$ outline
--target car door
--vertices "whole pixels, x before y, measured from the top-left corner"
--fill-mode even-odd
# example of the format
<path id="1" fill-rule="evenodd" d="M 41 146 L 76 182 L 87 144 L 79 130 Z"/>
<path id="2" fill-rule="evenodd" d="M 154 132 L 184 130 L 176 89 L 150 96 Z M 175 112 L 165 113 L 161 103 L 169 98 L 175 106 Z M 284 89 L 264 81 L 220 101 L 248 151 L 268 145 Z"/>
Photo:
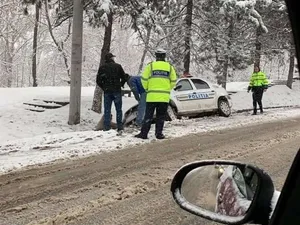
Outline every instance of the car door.
<path id="1" fill-rule="evenodd" d="M 195 91 L 193 86 L 190 80 L 188 79 L 182 79 L 177 82 L 176 86 L 180 86 L 182 87 L 176 90 L 177 91 L 174 90 L 172 94 L 175 99 L 177 108 L 180 113 L 187 113 L 193 111 L 194 107 L 194 105 L 193 101 L 191 101 L 190 95 Z"/>
<path id="2" fill-rule="evenodd" d="M 191 94 L 193 95 L 191 98 L 195 99 L 194 104 L 194 110 L 205 111 L 210 111 L 216 108 L 216 102 L 215 98 L 216 94 L 214 90 L 215 89 L 210 88 L 210 86 L 204 81 L 198 78 L 192 78 L 191 80 L 194 86 L 195 91 Z"/>

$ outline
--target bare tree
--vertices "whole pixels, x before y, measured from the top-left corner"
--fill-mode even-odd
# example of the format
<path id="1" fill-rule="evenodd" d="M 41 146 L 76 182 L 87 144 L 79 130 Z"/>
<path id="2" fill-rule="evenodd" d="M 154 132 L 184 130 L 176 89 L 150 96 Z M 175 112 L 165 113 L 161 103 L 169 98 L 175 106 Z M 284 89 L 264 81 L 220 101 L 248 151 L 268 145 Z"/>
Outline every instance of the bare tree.
<path id="1" fill-rule="evenodd" d="M 231 51 L 234 35 L 234 22 L 233 18 L 230 18 L 228 21 L 229 25 L 227 30 L 228 30 L 227 38 L 228 37 L 227 43 L 225 46 L 226 52 L 225 50 L 222 64 L 223 66 L 222 75 L 217 77 L 218 79 L 218 84 L 221 84 L 223 88 L 227 89 L 226 88 L 226 86 L 228 75 L 228 71 L 230 63 L 232 58 Z"/>
<path id="2" fill-rule="evenodd" d="M 1 3 L 0 8 L 0 14 L 1 18 L 0 23 L 1 30 L 0 31 L 0 42 L 3 47 L 3 53 L 0 52 L 0 56 L 2 59 L 2 65 L 3 69 L 0 70 L 1 75 L 3 75 L 3 81 L 1 82 L 3 86 L 12 87 L 14 79 L 13 73 L 14 67 L 14 60 L 16 55 L 22 47 L 28 43 L 28 37 L 26 37 L 27 30 L 29 32 L 28 22 L 23 14 L 23 9 L 20 2 L 15 0 L 10 1 L 6 0 Z"/>
<path id="3" fill-rule="evenodd" d="M 256 30 L 255 48 L 254 64 L 254 68 L 256 66 L 260 67 L 261 56 L 262 50 L 262 43 L 261 41 L 262 31 L 260 27 L 259 26 Z"/>
<path id="4" fill-rule="evenodd" d="M 191 47 L 192 27 L 192 23 L 193 17 L 192 19 L 193 11 L 193 0 L 188 0 L 187 5 L 186 17 L 185 20 L 186 24 L 185 43 L 184 62 L 184 68 L 185 72 L 189 72 L 190 70 L 190 65 L 191 51 Z"/>
<path id="5" fill-rule="evenodd" d="M 144 48 L 140 63 L 138 71 L 138 73 L 139 75 L 142 71 L 144 64 L 144 60 L 145 62 L 146 55 L 149 50 L 149 45 L 151 36 L 151 32 L 152 30 L 151 26 L 150 26 L 146 28 L 146 40 L 144 42 Z M 142 37 L 142 34 L 140 34 L 140 37 Z"/>
<path id="6" fill-rule="evenodd" d="M 291 32 L 290 48 L 289 55 L 289 69 L 287 82 L 287 86 L 291 89 L 292 89 L 293 79 L 294 72 L 295 66 L 295 59 L 296 55 L 294 43 L 293 37 Z"/>
<path id="7" fill-rule="evenodd" d="M 51 37 L 58 50 L 62 55 L 66 69 L 68 77 L 70 78 L 70 71 L 68 59 L 67 53 L 66 53 L 64 48 L 64 44 L 69 38 L 71 34 L 71 28 L 72 24 L 70 19 L 68 19 L 69 21 L 67 36 L 63 40 L 59 42 L 56 38 L 53 32 L 53 30 L 55 27 L 56 26 L 52 25 L 49 13 L 49 1 L 47 0 L 45 0 L 45 6 L 46 18 L 49 31 Z M 69 81 L 68 82 L 69 84 Z"/>
<path id="8" fill-rule="evenodd" d="M 37 81 L 37 41 L 39 24 L 40 16 L 41 1 L 37 1 L 35 4 L 35 17 L 34 28 L 33 41 L 33 45 L 32 62 L 32 71 L 33 83 L 33 87 L 37 87 L 38 86 Z"/>
<path id="9" fill-rule="evenodd" d="M 113 14 L 112 12 L 108 14 L 108 23 L 106 27 L 105 28 L 105 32 L 103 44 L 101 51 L 101 55 L 100 64 L 99 66 L 102 66 L 104 64 L 105 60 L 105 55 L 110 51 L 112 32 L 113 18 Z M 102 104 L 103 92 L 101 88 L 97 85 L 96 86 L 93 99 L 92 109 L 94 112 L 101 113 L 102 111 Z"/>

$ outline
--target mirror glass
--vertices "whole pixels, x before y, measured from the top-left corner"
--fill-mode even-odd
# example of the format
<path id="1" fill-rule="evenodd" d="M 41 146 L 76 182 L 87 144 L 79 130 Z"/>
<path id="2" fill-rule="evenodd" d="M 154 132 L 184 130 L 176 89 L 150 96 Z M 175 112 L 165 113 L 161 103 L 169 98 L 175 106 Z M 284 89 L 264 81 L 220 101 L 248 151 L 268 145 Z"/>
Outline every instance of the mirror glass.
<path id="1" fill-rule="evenodd" d="M 212 212 L 213 214 L 233 217 L 242 217 L 246 215 L 257 189 L 258 177 L 254 170 L 246 166 L 226 165 L 207 165 L 195 169 L 188 173 L 184 179 L 182 184 L 181 191 L 182 196 L 191 204 L 193 205 Z"/>

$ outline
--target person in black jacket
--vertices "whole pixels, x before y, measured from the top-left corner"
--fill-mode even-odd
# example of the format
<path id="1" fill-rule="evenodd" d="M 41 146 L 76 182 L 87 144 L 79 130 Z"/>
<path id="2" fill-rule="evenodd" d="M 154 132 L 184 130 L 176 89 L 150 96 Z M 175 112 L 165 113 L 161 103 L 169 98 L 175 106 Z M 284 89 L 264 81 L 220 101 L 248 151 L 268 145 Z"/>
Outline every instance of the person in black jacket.
<path id="1" fill-rule="evenodd" d="M 100 66 L 98 72 L 96 81 L 99 87 L 103 90 L 104 94 L 104 131 L 111 130 L 111 110 L 112 102 L 114 102 L 117 116 L 116 121 L 117 119 L 117 128 L 119 133 L 123 131 L 122 116 L 123 118 L 122 105 L 122 100 L 121 87 L 123 87 L 126 81 L 125 73 L 121 65 L 115 62 L 113 58 L 116 57 L 112 53 L 108 53 L 105 57 L 105 61 L 104 65 Z"/>

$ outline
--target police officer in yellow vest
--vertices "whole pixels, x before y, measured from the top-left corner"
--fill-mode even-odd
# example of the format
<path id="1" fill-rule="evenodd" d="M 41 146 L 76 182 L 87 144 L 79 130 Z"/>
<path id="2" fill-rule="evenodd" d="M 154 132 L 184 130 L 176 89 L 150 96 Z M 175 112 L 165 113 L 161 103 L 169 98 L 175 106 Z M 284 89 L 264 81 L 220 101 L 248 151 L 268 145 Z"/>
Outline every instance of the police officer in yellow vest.
<path id="1" fill-rule="evenodd" d="M 262 72 L 258 66 L 256 66 L 255 65 L 253 74 L 252 74 L 248 88 L 248 93 L 251 89 L 252 90 L 253 106 L 253 114 L 251 115 L 256 115 L 257 113 L 257 102 L 260 108 L 260 112 L 263 113 L 263 109 L 262 102 L 263 93 L 267 90 L 268 86 L 268 81 L 266 75 Z"/>
<path id="2" fill-rule="evenodd" d="M 177 77 L 176 72 L 173 66 L 168 62 L 166 62 L 166 51 L 163 49 L 157 49 L 155 53 L 156 61 L 149 63 L 145 68 L 142 74 L 142 84 L 147 93 L 146 102 L 146 109 L 142 127 L 140 133 L 134 136 L 143 139 L 147 139 L 151 126 L 155 109 L 156 111 L 156 120 L 155 135 L 157 139 L 165 139 L 163 132 L 164 123 L 170 99 L 170 92 L 174 87 L 176 83 Z"/>

